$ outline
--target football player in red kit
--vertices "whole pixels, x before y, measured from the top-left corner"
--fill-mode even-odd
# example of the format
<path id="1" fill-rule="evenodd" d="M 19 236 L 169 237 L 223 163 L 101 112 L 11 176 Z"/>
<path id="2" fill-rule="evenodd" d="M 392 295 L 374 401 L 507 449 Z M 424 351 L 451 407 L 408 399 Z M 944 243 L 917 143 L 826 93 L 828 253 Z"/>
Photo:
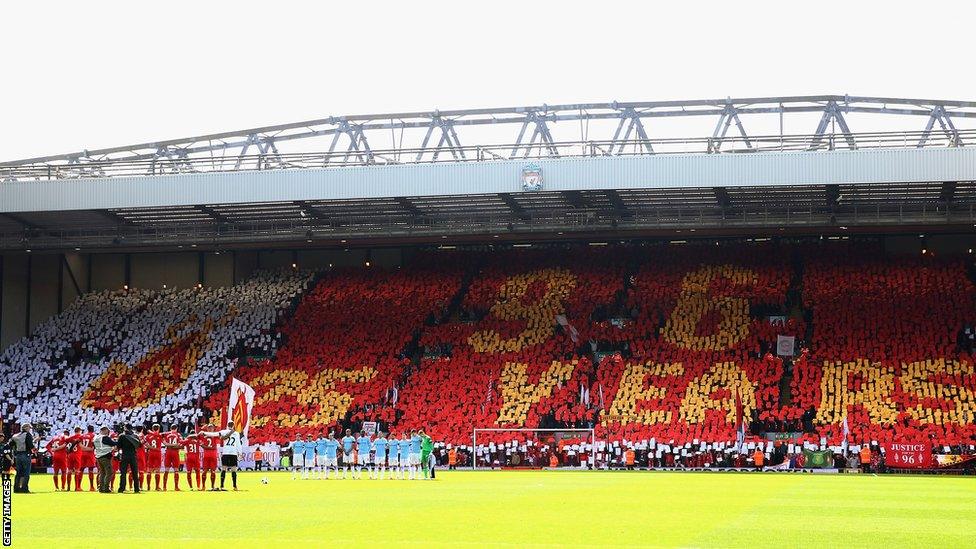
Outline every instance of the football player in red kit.
<path id="1" fill-rule="evenodd" d="M 183 440 L 174 423 L 170 430 L 163 435 L 162 439 L 162 443 L 164 450 L 164 465 L 163 491 L 167 490 L 168 479 L 171 472 L 174 478 L 174 491 L 180 491 L 179 485 L 180 449 L 183 445 Z"/>
<path id="2" fill-rule="evenodd" d="M 162 437 L 159 424 L 153 424 L 152 429 L 144 435 L 143 443 L 147 450 L 147 468 L 150 478 L 154 475 L 155 479 L 155 490 L 160 492 L 160 473 L 162 462 L 162 456 L 161 452 L 162 446 Z M 147 482 L 145 489 L 149 490 Z"/>
<path id="3" fill-rule="evenodd" d="M 204 482 L 207 473 L 209 470 L 210 478 L 211 490 L 216 490 L 216 471 L 218 467 L 218 452 L 221 438 L 206 436 L 199 432 L 198 436 L 200 444 L 203 449 L 202 466 L 204 473 Z M 208 424 L 205 430 L 210 431 L 214 430 L 213 424 Z"/>
<path id="4" fill-rule="evenodd" d="M 186 455 L 185 459 L 187 478 L 187 483 L 192 491 L 194 485 L 192 476 L 195 472 L 196 480 L 196 490 L 203 490 L 203 483 L 201 475 L 201 447 L 199 437 L 197 433 L 191 432 L 183 439 L 183 447 L 186 451 Z"/>
<path id="5" fill-rule="evenodd" d="M 87 473 L 89 482 L 89 491 L 95 491 L 94 480 L 94 476 L 96 468 L 96 461 L 94 451 L 94 426 L 87 426 L 87 432 L 80 435 L 78 447 L 80 455 L 79 458 L 79 470 Z M 76 476 L 76 490 L 80 490 L 81 480 L 81 472 Z"/>
<path id="6" fill-rule="evenodd" d="M 52 465 L 54 472 L 54 483 L 56 491 L 61 490 L 63 485 L 65 491 L 68 489 L 67 476 L 67 440 L 70 434 L 66 429 L 63 434 L 54 436 L 47 444 L 46 449 L 52 458 Z"/>
<path id="7" fill-rule="evenodd" d="M 81 453 L 79 447 L 82 435 L 82 427 L 75 427 L 74 434 L 68 437 L 67 456 L 68 481 L 70 486 L 71 479 L 74 478 L 75 491 L 80 491 L 81 487 L 80 458 Z"/>

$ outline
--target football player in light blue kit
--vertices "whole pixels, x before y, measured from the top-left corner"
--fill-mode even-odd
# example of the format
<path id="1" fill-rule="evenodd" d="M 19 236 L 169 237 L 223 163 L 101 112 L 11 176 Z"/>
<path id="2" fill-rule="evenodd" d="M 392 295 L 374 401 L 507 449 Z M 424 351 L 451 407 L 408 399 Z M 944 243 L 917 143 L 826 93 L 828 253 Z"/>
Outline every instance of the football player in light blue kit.
<path id="1" fill-rule="evenodd" d="M 316 449 L 315 478 L 320 479 L 325 478 L 326 468 L 327 440 L 323 431 L 315 443 Z"/>
<path id="2" fill-rule="evenodd" d="M 421 438 L 418 434 L 416 430 L 411 430 L 410 441 L 409 466 L 409 475 L 410 481 L 420 477 Z"/>
<path id="3" fill-rule="evenodd" d="M 388 442 L 383 432 L 380 431 L 377 438 L 373 441 L 374 457 L 374 468 L 370 469 L 370 478 L 375 479 L 382 479 L 385 474 L 386 464 L 386 453 Z"/>
<path id="4" fill-rule="evenodd" d="M 338 479 L 339 475 L 337 454 L 339 446 L 339 442 L 335 437 L 335 432 L 330 430 L 328 439 L 326 439 L 325 454 L 326 469 L 325 472 L 325 478 L 328 479 L 328 470 L 331 469 L 335 472 L 335 478 Z"/>
<path id="5" fill-rule="evenodd" d="M 355 438 L 352 436 L 350 428 L 345 430 L 345 435 L 341 440 L 343 448 L 343 472 L 342 477 L 344 480 L 347 476 L 347 472 L 351 477 L 350 468 L 353 464 L 354 459 L 353 456 L 353 450 L 355 442 Z"/>
<path id="6" fill-rule="evenodd" d="M 398 471 L 398 477 L 402 480 L 405 476 L 404 472 L 409 469 L 409 463 L 410 441 L 407 433 L 404 432 L 400 441 L 399 448 L 399 457 L 400 465 Z"/>
<path id="7" fill-rule="evenodd" d="M 399 469 L 399 440 L 392 434 L 388 441 L 389 445 L 388 452 L 389 452 L 389 456 L 388 460 L 390 472 L 390 480 L 394 479 Z"/>
<path id="8" fill-rule="evenodd" d="M 304 465 L 304 442 L 299 435 L 295 440 L 288 445 L 292 452 L 292 480 L 296 479 L 300 470 Z"/>
<path id="9" fill-rule="evenodd" d="M 369 475 L 371 478 L 373 474 L 372 462 L 370 458 L 370 454 L 372 447 L 372 442 L 369 436 L 361 430 L 357 439 L 357 455 L 356 478 L 361 480 L 363 466 L 368 467 Z"/>
<path id="10" fill-rule="evenodd" d="M 302 472 L 302 479 L 309 479 L 310 473 L 315 465 L 316 446 L 311 434 L 308 434 L 304 446 L 304 466 Z"/>

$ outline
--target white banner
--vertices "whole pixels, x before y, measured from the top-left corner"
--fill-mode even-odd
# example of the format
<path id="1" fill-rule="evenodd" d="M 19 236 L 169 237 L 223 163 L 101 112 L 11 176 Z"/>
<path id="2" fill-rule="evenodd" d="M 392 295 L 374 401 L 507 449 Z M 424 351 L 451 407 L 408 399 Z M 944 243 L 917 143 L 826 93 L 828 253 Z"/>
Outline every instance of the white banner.
<path id="1" fill-rule="evenodd" d="M 280 464 L 281 454 L 279 445 L 274 444 L 268 444 L 264 445 L 259 445 L 263 453 L 263 460 L 265 467 L 269 467 L 273 469 L 278 468 Z M 255 452 L 259 447 L 257 444 L 250 446 L 245 446 L 239 461 L 239 466 L 243 469 L 251 469 L 255 468 Z"/>
<path id="2" fill-rule="evenodd" d="M 362 422 L 362 430 L 368 435 L 375 435 L 377 431 L 377 422 L 372 421 Z"/>
<path id="3" fill-rule="evenodd" d="M 255 394 L 255 390 L 247 384 L 235 378 L 232 378 L 232 386 L 230 391 L 230 395 L 227 418 L 231 419 L 234 423 L 236 431 L 242 433 L 246 442 L 247 438 Z"/>
<path id="4" fill-rule="evenodd" d="M 794 354 L 795 340 L 794 336 L 777 335 L 777 356 L 788 356 L 792 357 Z"/>

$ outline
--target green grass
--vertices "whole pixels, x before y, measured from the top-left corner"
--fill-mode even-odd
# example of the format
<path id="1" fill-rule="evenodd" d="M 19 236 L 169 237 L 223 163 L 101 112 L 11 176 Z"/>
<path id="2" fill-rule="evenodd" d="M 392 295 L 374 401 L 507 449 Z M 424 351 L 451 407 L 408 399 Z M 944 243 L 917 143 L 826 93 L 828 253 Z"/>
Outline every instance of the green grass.
<path id="1" fill-rule="evenodd" d="M 976 547 L 976 477 L 628 472 L 442 472 L 434 482 L 384 481 L 291 480 L 290 472 L 269 474 L 270 484 L 261 484 L 257 473 L 241 474 L 242 492 L 129 494 L 53 493 L 50 476 L 33 476 L 34 495 L 15 495 L 13 503 L 13 547 L 111 547 L 134 541 L 133 546 L 195 547 L 212 545 L 221 540 L 236 540 L 223 547 L 322 547 L 338 543 L 354 547 L 419 546 L 511 546 L 790 547 Z"/>

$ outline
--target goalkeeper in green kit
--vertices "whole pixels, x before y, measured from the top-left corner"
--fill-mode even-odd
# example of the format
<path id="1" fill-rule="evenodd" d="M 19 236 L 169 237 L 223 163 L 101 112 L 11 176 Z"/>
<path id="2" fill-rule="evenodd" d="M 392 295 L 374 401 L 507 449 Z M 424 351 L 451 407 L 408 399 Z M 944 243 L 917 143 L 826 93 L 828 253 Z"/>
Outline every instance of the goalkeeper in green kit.
<path id="1" fill-rule="evenodd" d="M 433 443 L 431 438 L 422 430 L 418 433 L 421 438 L 421 455 L 420 464 L 423 474 L 423 478 L 426 479 L 433 478 L 433 465 L 432 461 Z"/>

